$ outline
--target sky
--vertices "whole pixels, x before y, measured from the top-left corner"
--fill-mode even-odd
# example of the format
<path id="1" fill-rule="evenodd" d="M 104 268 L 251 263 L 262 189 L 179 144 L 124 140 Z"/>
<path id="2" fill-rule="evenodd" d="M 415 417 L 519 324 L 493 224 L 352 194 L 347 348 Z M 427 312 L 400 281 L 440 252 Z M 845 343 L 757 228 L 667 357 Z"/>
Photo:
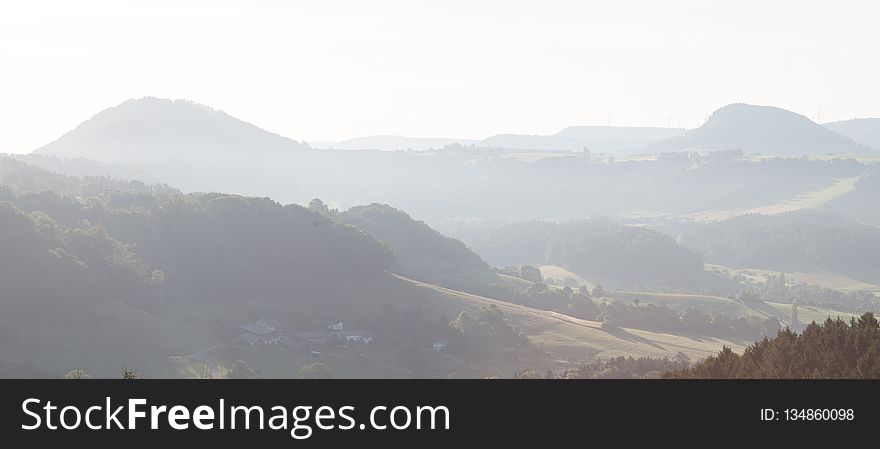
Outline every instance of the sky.
<path id="1" fill-rule="evenodd" d="M 429 137 L 482 138 L 499 133 L 552 134 L 569 125 L 666 126 L 697 127 L 715 109 L 733 102 L 781 106 L 823 122 L 859 117 L 880 117 L 880 26 L 880 1 L 863 1 L 583 1 L 446 0 L 364 1 L 40 1 L 4 2 L 0 9 L 0 152 L 26 153 L 51 141 L 103 109 L 138 97 L 184 98 L 206 104 L 261 127 L 301 141 L 336 141 L 364 135 L 384 134 Z"/>

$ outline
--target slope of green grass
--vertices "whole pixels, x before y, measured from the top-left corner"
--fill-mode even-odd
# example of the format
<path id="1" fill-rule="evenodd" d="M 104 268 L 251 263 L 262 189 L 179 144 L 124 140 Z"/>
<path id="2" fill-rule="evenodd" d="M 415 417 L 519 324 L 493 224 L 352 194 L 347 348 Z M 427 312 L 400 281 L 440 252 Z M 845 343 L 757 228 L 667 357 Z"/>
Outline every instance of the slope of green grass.
<path id="1" fill-rule="evenodd" d="M 701 336 L 677 335 L 633 329 L 603 330 L 599 322 L 579 319 L 555 312 L 541 310 L 484 297 L 451 290 L 410 280 L 406 281 L 441 294 L 445 301 L 461 308 L 475 308 L 492 304 L 500 308 L 507 318 L 529 336 L 530 340 L 548 353 L 549 358 L 528 360 L 520 363 L 509 363 L 511 369 L 517 366 L 544 370 L 548 369 L 558 369 L 567 365 L 576 365 L 586 360 L 619 356 L 673 357 L 679 350 L 695 360 L 715 353 L 724 345 L 740 350 L 750 342 Z M 436 301 L 438 299 L 426 297 L 426 300 Z M 474 370 L 482 373 L 487 370 Z"/>
<path id="2" fill-rule="evenodd" d="M 810 285 L 816 285 L 836 290 L 847 291 L 858 291 L 863 290 L 880 294 L 880 285 L 862 281 L 840 274 L 831 272 L 824 270 L 816 269 L 811 271 L 789 272 L 784 273 L 788 282 L 803 283 Z M 742 268 L 736 269 L 720 265 L 706 264 L 707 269 L 717 269 L 728 273 L 741 275 L 753 281 L 762 282 L 766 282 L 769 276 L 778 276 L 780 272 L 776 271 L 753 268 Z"/>

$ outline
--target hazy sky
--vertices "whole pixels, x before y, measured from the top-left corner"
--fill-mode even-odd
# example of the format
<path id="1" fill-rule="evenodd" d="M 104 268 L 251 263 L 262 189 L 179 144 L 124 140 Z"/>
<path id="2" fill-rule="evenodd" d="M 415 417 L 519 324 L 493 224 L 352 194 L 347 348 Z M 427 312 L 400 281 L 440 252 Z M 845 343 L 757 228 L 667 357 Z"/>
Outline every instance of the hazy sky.
<path id="1" fill-rule="evenodd" d="M 0 152 L 27 152 L 48 142 L 103 109 L 133 97 L 151 96 L 191 99 L 226 111 L 244 120 L 295 139 L 338 140 L 368 134 L 396 134 L 429 137 L 483 138 L 499 132 L 552 133 L 571 124 L 606 124 L 609 114 L 613 125 L 667 126 L 697 127 L 708 112 L 733 101 L 777 105 L 825 121 L 861 116 L 880 116 L 880 1 L 861 1 L 571 1 L 276 1 L 36 1 L 4 2 L 0 9 Z"/>

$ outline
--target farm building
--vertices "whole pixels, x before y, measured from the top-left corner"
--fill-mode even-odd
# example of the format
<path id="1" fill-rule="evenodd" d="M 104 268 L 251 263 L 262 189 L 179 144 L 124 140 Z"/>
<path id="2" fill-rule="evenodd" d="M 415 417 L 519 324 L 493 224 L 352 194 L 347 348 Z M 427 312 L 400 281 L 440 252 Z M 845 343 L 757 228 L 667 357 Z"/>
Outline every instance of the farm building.
<path id="1" fill-rule="evenodd" d="M 273 345 L 278 344 L 286 340 L 286 337 L 282 336 L 273 323 L 261 318 L 255 322 L 244 325 L 238 329 L 243 332 L 234 338 L 234 343 L 252 346 L 257 345 Z"/>

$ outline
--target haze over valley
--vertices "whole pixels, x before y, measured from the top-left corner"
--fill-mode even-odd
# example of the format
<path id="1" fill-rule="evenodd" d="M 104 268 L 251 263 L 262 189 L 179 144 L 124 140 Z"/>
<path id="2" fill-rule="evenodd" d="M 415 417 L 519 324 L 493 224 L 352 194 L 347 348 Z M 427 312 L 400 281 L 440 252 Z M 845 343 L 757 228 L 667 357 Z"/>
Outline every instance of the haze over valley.
<path id="1" fill-rule="evenodd" d="M 786 110 L 737 104 L 723 107 L 696 130 L 572 126 L 553 136 L 494 136 L 482 141 L 432 140 L 429 148 L 323 149 L 264 130 L 203 104 L 150 97 L 130 100 L 103 111 L 31 154 L 1 157 L 4 259 L 3 372 L 7 375 L 61 376 L 73 364 L 98 376 L 111 376 L 121 359 L 153 377 L 290 376 L 316 356 L 337 377 L 507 376 L 527 369 L 563 371 L 612 356 L 666 357 L 695 362 L 724 346 L 738 349 L 782 327 L 877 310 L 880 279 L 880 217 L 867 199 L 877 195 L 879 152 Z M 368 336 L 370 343 L 340 344 L 320 331 L 336 321 Z M 240 329 L 260 321 L 283 338 L 240 341 Z M 798 321 L 791 321 L 792 302 L 800 303 Z"/>
<path id="2" fill-rule="evenodd" d="M 0 85 L 0 377 L 75 378 L 131 376 L 154 378 L 447 378 L 880 377 L 880 213 L 880 128 L 876 12 L 874 5 L 743 2 L 721 5 L 633 0 L 603 4 L 551 1 L 539 5 L 451 1 L 440 7 L 382 0 L 376 3 L 193 4 L 155 3 L 18 4 L 0 17 L 0 54 L 8 67 Z"/>

